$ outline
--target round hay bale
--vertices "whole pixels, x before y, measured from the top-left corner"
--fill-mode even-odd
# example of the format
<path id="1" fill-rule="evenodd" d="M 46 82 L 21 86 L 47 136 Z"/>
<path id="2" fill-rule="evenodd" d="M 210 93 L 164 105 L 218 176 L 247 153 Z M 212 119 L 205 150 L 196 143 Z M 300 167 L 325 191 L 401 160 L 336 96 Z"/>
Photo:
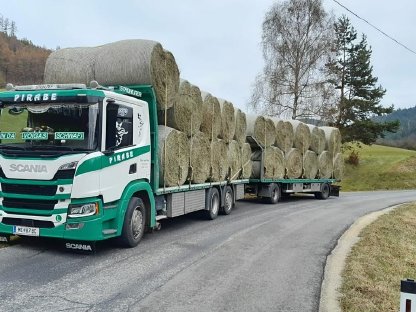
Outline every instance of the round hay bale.
<path id="1" fill-rule="evenodd" d="M 220 98 L 218 99 L 221 109 L 221 125 L 220 138 L 221 138 L 227 143 L 231 142 L 234 136 L 235 132 L 235 113 L 234 108 L 232 103 Z"/>
<path id="2" fill-rule="evenodd" d="M 276 131 L 274 123 L 272 119 L 263 116 L 247 115 L 246 120 L 247 118 L 247 133 L 246 131 L 247 136 L 252 136 L 258 143 L 264 147 L 270 146 L 274 144 L 276 139 Z"/>
<path id="3" fill-rule="evenodd" d="M 332 127 L 320 127 L 325 133 L 326 142 L 326 146 L 325 148 L 331 155 L 333 158 L 338 153 L 340 153 L 341 149 L 341 135 L 339 129 Z"/>
<path id="4" fill-rule="evenodd" d="M 227 154 L 228 162 L 229 174 L 230 172 L 229 179 L 232 180 L 236 180 L 240 178 L 241 174 L 241 151 L 240 146 L 238 142 L 234 140 L 232 140 L 228 145 L 228 150 Z"/>
<path id="5" fill-rule="evenodd" d="M 296 148 L 292 148 L 289 152 L 285 154 L 286 168 L 286 173 L 288 178 L 291 179 L 296 179 L 301 177 L 302 176 L 303 166 L 303 160 L 301 152 Z"/>
<path id="6" fill-rule="evenodd" d="M 311 125 L 306 125 L 310 128 L 311 138 L 310 149 L 316 153 L 316 154 L 320 154 L 325 150 L 326 144 L 325 133 L 321 128 Z"/>
<path id="7" fill-rule="evenodd" d="M 305 123 L 295 120 L 292 120 L 288 121 L 292 124 L 294 131 L 294 147 L 298 149 L 303 155 L 308 150 L 310 146 L 311 136 L 309 128 Z"/>
<path id="8" fill-rule="evenodd" d="M 264 173 L 263 178 L 268 179 L 281 179 L 284 177 L 285 169 L 285 161 L 283 152 L 278 148 L 273 146 L 269 146 L 264 149 L 263 154 L 263 166 Z M 260 178 L 261 172 L 261 161 L 253 161 L 252 168 L 252 178 Z M 257 159 L 256 154 L 255 156 L 253 152 L 252 158 Z"/>
<path id="9" fill-rule="evenodd" d="M 221 110 L 220 105 L 218 99 L 210 94 L 205 92 L 201 92 L 201 96 L 203 101 L 202 104 L 202 111 L 203 115 L 200 130 L 208 135 L 209 139 L 212 141 L 218 137 L 220 133 L 221 129 Z"/>
<path id="10" fill-rule="evenodd" d="M 328 179 L 332 177 L 333 167 L 333 163 L 332 158 L 329 152 L 328 151 L 324 151 L 318 155 L 318 161 L 319 177 L 324 179 Z"/>
<path id="11" fill-rule="evenodd" d="M 241 147 L 242 174 L 242 179 L 246 179 L 250 178 L 252 171 L 252 164 L 251 157 L 252 153 L 251 149 L 250 144 L 246 143 L 243 143 Z"/>
<path id="12" fill-rule="evenodd" d="M 303 155 L 303 159 L 304 175 L 303 173 L 304 178 L 309 179 L 315 179 L 317 175 L 318 171 L 318 159 L 317 154 L 313 151 L 309 150 Z"/>
<path id="13" fill-rule="evenodd" d="M 211 160 L 210 164 L 211 170 L 211 174 L 209 180 L 213 182 L 222 181 L 226 179 L 228 172 L 228 162 L 227 157 L 228 151 L 227 146 L 224 140 L 219 139 L 215 139 L 211 141 Z"/>
<path id="14" fill-rule="evenodd" d="M 289 152 L 290 150 L 293 146 L 294 136 L 294 132 L 292 124 L 288 121 L 281 120 L 277 119 L 275 119 L 276 135 L 276 141 L 275 143 L 277 147 L 278 147 L 285 153 Z"/>
<path id="15" fill-rule="evenodd" d="M 191 179 L 192 183 L 204 183 L 208 179 L 210 172 L 210 159 L 208 156 L 211 152 L 210 142 L 206 134 L 199 132 L 190 138 L 190 168 L 192 168 L 192 174 Z"/>
<path id="16" fill-rule="evenodd" d="M 188 177 L 189 161 L 189 153 L 190 151 L 189 142 L 185 134 L 169 127 L 162 126 L 158 126 L 159 136 L 159 176 L 160 186 L 166 186 L 166 187 L 183 185 Z"/>
<path id="17" fill-rule="evenodd" d="M 337 153 L 334 158 L 333 173 L 333 177 L 338 180 L 340 180 L 343 178 L 344 168 L 344 161 L 342 153 Z"/>
<path id="18" fill-rule="evenodd" d="M 163 49 L 162 45 L 156 41 L 136 39 L 137 40 L 125 40 L 111 43 L 96 47 L 85 47 L 60 49 L 51 53 L 46 62 L 44 78 L 44 83 L 82 83 L 89 84 L 91 80 L 96 80 L 103 85 L 128 85 L 149 84 L 153 86 L 156 94 L 158 109 L 165 109 L 174 105 L 177 100 L 179 85 L 179 70 L 173 54 Z"/>
<path id="19" fill-rule="evenodd" d="M 235 131 L 234 138 L 237 142 L 241 144 L 245 143 L 246 139 L 246 131 L 247 127 L 246 114 L 239 109 L 235 109 Z"/>
<path id="20" fill-rule="evenodd" d="M 167 110 L 158 110 L 158 123 L 161 125 L 166 125 L 185 133 L 189 137 L 198 132 L 200 128 L 202 120 L 202 99 L 200 89 L 185 80 L 181 80 L 178 100 L 172 107 Z"/>

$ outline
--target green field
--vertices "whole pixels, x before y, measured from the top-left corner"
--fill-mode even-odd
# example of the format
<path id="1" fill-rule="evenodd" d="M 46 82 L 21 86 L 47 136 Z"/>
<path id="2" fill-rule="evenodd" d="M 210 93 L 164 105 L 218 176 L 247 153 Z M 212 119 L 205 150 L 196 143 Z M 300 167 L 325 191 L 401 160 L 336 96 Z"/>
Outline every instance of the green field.
<path id="1" fill-rule="evenodd" d="M 412 151 L 403 149 L 377 145 L 365 146 L 364 144 L 362 148 L 357 148 L 359 153 L 360 163 L 356 166 L 345 164 L 344 177 L 341 183 L 342 191 L 358 191 L 381 190 L 406 189 L 412 189 L 416 188 L 416 151 Z M 344 157 L 348 156 L 351 151 L 345 151 Z"/>

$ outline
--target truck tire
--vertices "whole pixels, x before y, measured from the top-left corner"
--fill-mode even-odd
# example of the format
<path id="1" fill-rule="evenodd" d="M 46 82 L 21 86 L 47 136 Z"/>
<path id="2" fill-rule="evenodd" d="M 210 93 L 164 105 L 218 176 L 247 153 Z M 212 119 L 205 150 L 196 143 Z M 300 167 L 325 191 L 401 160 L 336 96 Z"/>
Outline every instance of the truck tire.
<path id="1" fill-rule="evenodd" d="M 144 203 L 141 199 L 136 197 L 132 197 L 129 202 L 128 207 L 125 214 L 122 232 L 119 238 L 120 245 L 129 248 L 137 246 L 142 238 L 144 234 L 145 229 L 146 211 Z"/>
<path id="2" fill-rule="evenodd" d="M 233 190 L 231 186 L 226 186 L 224 190 L 224 205 L 221 209 L 221 213 L 225 215 L 229 215 L 231 212 L 234 206 L 234 195 Z"/>
<path id="3" fill-rule="evenodd" d="M 323 183 L 321 187 L 321 192 L 319 192 L 315 193 L 315 197 L 316 199 L 325 200 L 329 197 L 330 193 L 330 187 L 328 183 Z"/>
<path id="4" fill-rule="evenodd" d="M 271 195 L 270 197 L 266 197 L 266 203 L 271 204 L 277 204 L 280 198 L 280 188 L 278 184 L 274 183 L 271 185 L 270 194 Z"/>
<path id="5" fill-rule="evenodd" d="M 208 220 L 213 220 L 217 218 L 219 212 L 220 206 L 220 198 L 218 190 L 214 187 L 211 188 L 206 191 L 205 207 L 204 211 L 205 215 Z"/>

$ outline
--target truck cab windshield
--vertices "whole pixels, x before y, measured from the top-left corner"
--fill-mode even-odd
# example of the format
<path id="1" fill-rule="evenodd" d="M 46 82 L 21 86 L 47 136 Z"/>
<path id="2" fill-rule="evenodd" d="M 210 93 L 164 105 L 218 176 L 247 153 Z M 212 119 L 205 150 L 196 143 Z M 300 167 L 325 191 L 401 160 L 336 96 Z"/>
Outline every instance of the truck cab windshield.
<path id="1" fill-rule="evenodd" d="M 0 108 L 0 151 L 8 149 L 25 150 L 48 150 L 61 152 L 66 150 L 71 151 L 87 151 L 96 150 L 98 146 L 98 104 L 61 103 L 45 104 L 20 103 L 17 105 L 11 105 Z"/>

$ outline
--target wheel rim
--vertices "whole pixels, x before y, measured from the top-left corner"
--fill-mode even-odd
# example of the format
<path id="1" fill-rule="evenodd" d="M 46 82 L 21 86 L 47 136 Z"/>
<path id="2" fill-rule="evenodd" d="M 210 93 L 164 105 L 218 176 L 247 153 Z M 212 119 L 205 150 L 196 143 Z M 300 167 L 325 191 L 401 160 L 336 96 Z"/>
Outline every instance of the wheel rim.
<path id="1" fill-rule="evenodd" d="M 216 195 L 214 195 L 211 200 L 211 205 L 212 209 L 211 210 L 213 215 L 216 215 L 218 213 L 219 207 L 219 203 L 218 196 Z"/>
<path id="2" fill-rule="evenodd" d="M 272 196 L 274 201 L 277 201 L 278 199 L 278 193 L 276 187 L 273 191 L 273 192 Z"/>
<path id="3" fill-rule="evenodd" d="M 225 195 L 225 199 L 224 206 L 225 211 L 227 211 L 231 210 L 232 206 L 232 201 L 233 201 L 231 192 L 229 191 L 227 191 Z"/>
<path id="4" fill-rule="evenodd" d="M 143 226 L 143 215 L 140 209 L 140 207 L 136 207 L 134 211 L 133 212 L 131 222 L 131 228 L 133 236 L 133 237 L 135 240 L 141 236 L 141 234 Z"/>

